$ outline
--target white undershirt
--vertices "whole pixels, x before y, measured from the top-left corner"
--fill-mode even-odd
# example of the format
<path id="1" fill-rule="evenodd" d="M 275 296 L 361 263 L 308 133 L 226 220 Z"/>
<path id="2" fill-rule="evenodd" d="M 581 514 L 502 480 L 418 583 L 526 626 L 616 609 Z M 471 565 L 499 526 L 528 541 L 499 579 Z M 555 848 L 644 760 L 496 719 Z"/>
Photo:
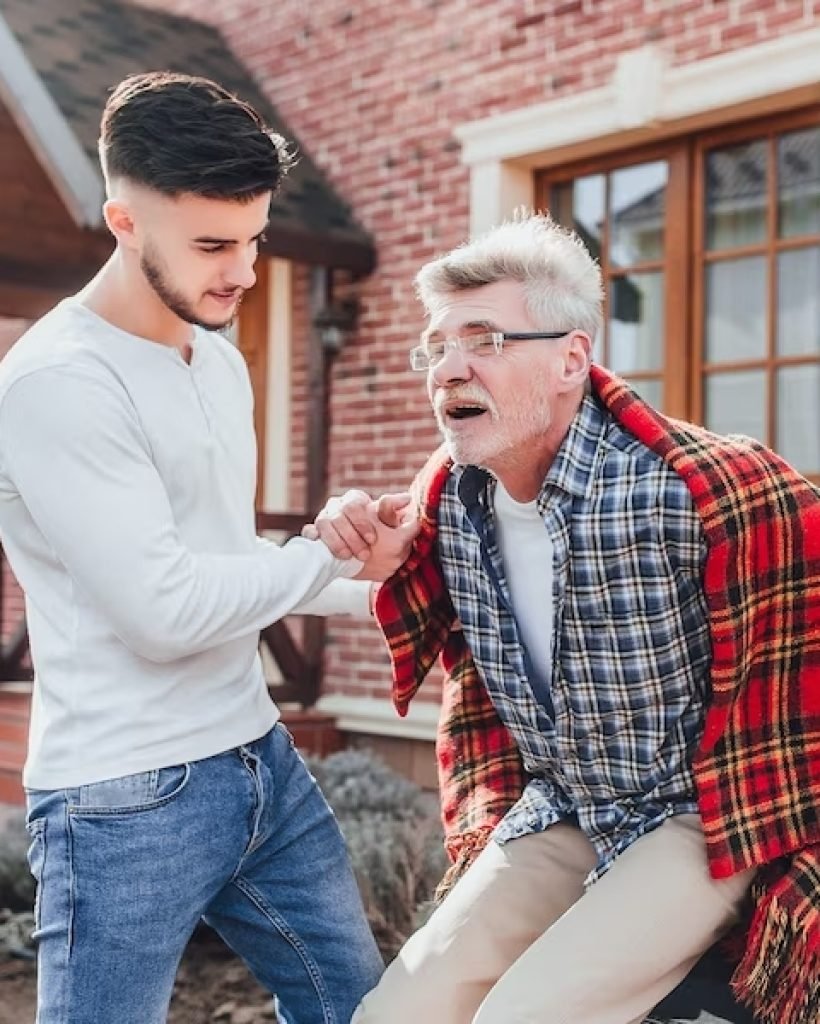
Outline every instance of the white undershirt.
<path id="1" fill-rule="evenodd" d="M 495 490 L 495 529 L 514 617 L 536 681 L 546 688 L 551 676 L 552 658 L 553 606 L 552 595 L 553 573 L 553 545 L 535 501 L 521 503 L 514 500 L 498 481 Z"/>

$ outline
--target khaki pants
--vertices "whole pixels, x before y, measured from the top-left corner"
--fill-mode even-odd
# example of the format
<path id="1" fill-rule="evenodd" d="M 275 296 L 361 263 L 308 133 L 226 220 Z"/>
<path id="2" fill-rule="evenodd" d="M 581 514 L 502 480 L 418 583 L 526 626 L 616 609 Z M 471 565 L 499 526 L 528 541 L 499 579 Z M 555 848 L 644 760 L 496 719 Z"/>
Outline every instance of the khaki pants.
<path id="1" fill-rule="evenodd" d="M 639 1024 L 654 1006 L 677 985 L 701 956 L 734 921 L 752 880 L 753 871 L 716 882 L 708 873 L 701 823 L 697 814 L 673 817 L 631 845 L 600 880 L 583 893 L 582 881 L 597 861 L 592 846 L 578 828 L 564 823 L 500 846 L 492 841 L 425 926 L 410 938 L 375 989 L 362 1001 L 350 1024 Z"/>

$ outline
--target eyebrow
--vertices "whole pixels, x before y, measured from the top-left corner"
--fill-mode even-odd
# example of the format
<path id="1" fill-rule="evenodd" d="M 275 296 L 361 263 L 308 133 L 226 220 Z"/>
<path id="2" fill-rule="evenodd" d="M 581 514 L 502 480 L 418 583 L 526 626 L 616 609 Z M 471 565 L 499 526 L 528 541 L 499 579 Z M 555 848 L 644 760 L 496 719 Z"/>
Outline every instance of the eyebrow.
<path id="1" fill-rule="evenodd" d="M 193 239 L 194 244 L 229 245 L 234 245 L 238 244 L 238 240 L 208 236 L 200 236 Z M 265 233 L 268 228 L 269 224 L 266 224 L 264 228 L 257 234 L 252 237 L 250 241 L 259 241 Z"/>
<path id="2" fill-rule="evenodd" d="M 425 340 L 447 336 L 457 332 L 457 330 L 467 330 L 482 329 L 490 331 L 500 331 L 501 329 L 498 324 L 491 320 L 473 320 L 461 325 L 456 331 L 446 332 L 440 329 L 432 329 L 424 333 Z"/>

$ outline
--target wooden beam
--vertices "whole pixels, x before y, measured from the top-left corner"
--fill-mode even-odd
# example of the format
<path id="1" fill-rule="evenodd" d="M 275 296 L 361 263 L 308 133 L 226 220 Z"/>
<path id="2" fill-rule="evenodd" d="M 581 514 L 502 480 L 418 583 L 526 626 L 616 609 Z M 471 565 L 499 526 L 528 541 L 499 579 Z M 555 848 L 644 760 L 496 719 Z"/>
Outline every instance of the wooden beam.
<path id="1" fill-rule="evenodd" d="M 323 233 L 321 227 L 314 231 L 305 229 L 297 224 L 279 223 L 273 210 L 267 241 L 263 245 L 263 250 L 266 255 L 305 264 L 347 270 L 359 277 L 369 275 L 376 267 L 376 252 L 373 244 L 364 233 L 359 237 L 353 234 L 342 237 L 328 233 Z"/>
<path id="2" fill-rule="evenodd" d="M 308 516 L 304 513 L 288 512 L 275 513 L 263 511 L 258 511 L 256 515 L 256 525 L 258 531 L 280 531 L 292 536 L 298 535 L 305 524 L 308 520 Z"/>
<path id="3" fill-rule="evenodd" d="M 261 634 L 261 640 L 267 645 L 279 668 L 285 681 L 289 685 L 299 688 L 308 674 L 308 667 L 303 654 L 299 649 L 289 629 L 283 620 L 278 620 L 263 630 Z"/>

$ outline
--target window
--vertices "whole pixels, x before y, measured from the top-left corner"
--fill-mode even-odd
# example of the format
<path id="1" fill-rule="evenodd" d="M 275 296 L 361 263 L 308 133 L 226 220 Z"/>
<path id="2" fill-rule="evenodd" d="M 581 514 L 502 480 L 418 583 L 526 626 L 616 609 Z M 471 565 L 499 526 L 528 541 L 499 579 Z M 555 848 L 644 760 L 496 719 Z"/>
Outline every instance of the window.
<path id="1" fill-rule="evenodd" d="M 550 208 L 557 220 L 577 230 L 601 264 L 606 289 L 605 326 L 595 357 L 625 378 L 647 399 L 670 414 L 701 422 L 717 432 L 740 432 L 763 440 L 808 476 L 820 480 L 820 111 L 814 111 L 681 139 L 648 150 L 543 175 L 538 183 L 540 204 Z"/>

